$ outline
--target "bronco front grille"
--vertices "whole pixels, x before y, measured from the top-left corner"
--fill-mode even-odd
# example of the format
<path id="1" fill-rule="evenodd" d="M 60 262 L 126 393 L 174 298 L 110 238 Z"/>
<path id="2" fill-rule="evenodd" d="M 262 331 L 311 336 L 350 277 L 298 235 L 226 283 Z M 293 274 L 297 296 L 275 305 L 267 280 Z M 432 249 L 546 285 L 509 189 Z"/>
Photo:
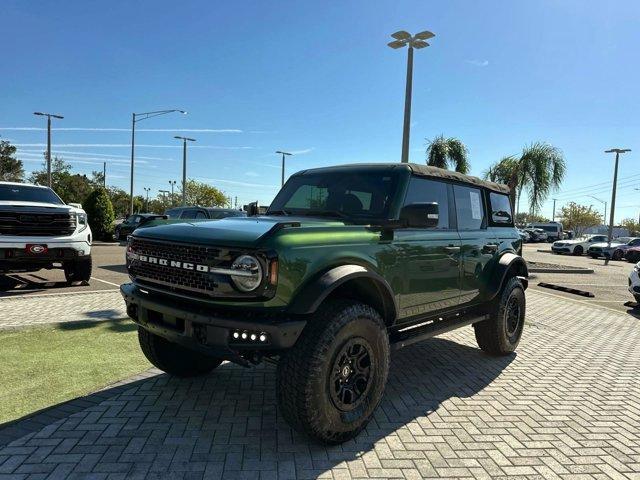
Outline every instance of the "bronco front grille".
<path id="1" fill-rule="evenodd" d="M 140 283 L 157 289 L 178 292 L 183 291 L 200 293 L 206 296 L 214 296 L 219 286 L 219 276 L 211 273 L 171 266 L 172 262 L 188 263 L 196 265 L 205 265 L 209 267 L 228 267 L 238 254 L 227 249 L 213 247 L 183 244 L 169 243 L 132 237 L 130 243 L 131 252 L 138 256 L 142 255 L 158 259 L 157 263 L 143 262 L 134 258 L 128 259 L 128 270 L 131 277 Z M 161 264 L 160 259 L 166 260 L 165 265 Z"/>
<path id="2" fill-rule="evenodd" d="M 25 236 L 65 236 L 72 235 L 76 228 L 76 216 L 69 213 L 48 213 L 14 212 L 0 211 L 0 235 Z"/>

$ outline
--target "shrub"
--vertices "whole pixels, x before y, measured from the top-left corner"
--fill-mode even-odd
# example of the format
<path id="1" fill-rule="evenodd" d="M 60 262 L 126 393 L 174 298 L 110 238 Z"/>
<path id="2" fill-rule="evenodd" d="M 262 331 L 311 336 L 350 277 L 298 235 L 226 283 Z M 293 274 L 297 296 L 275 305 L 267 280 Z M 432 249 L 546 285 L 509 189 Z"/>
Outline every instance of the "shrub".
<path id="1" fill-rule="evenodd" d="M 111 240 L 113 232 L 113 226 L 115 218 L 113 207 L 107 192 L 104 188 L 98 188 L 88 195 L 83 205 L 88 217 L 88 222 L 92 231 L 94 238 L 101 240 Z"/>

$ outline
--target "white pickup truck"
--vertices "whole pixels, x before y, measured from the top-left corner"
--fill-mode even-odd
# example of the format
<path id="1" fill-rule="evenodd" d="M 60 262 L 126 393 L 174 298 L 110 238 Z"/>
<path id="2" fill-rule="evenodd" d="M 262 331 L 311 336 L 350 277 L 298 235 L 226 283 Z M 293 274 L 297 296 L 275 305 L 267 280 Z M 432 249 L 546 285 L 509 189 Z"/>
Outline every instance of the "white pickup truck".
<path id="1" fill-rule="evenodd" d="M 42 269 L 63 268 L 67 282 L 89 281 L 92 269 L 91 254 L 91 246 L 92 236 L 86 213 L 80 206 L 65 204 L 51 188 L 23 183 L 0 182 L 0 274 L 23 272 L 32 272 Z"/>

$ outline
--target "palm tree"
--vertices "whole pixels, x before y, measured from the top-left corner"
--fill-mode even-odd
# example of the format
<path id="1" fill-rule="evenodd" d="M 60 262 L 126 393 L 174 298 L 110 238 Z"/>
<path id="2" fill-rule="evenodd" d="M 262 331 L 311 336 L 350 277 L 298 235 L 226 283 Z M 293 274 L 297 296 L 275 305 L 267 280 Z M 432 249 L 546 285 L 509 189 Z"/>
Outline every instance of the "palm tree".
<path id="1" fill-rule="evenodd" d="M 427 153 L 427 165 L 436 167 L 446 169 L 450 166 L 454 167 L 455 171 L 465 174 L 469 172 L 470 166 L 468 159 L 468 151 L 465 145 L 459 139 L 452 137 L 446 138 L 441 134 L 432 140 L 428 141 L 426 153 Z"/>
<path id="2" fill-rule="evenodd" d="M 485 178 L 492 181 L 507 184 L 511 191 L 511 198 L 514 206 L 519 206 L 519 202 L 523 189 L 528 190 L 530 213 L 534 213 L 539 210 L 551 191 L 559 188 L 565 174 L 566 167 L 562 152 L 555 147 L 543 142 L 537 142 L 525 147 L 519 157 L 513 156 L 504 157 L 489 168 L 484 174 Z M 515 208 L 517 213 L 520 208 Z"/>

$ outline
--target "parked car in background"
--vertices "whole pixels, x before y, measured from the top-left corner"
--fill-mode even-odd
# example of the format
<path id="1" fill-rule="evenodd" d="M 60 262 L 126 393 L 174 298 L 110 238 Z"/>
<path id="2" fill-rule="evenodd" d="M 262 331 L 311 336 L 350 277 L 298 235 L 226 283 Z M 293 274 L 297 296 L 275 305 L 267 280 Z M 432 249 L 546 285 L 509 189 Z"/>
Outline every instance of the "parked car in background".
<path id="1" fill-rule="evenodd" d="M 532 242 L 543 242 L 547 241 L 547 234 L 544 230 L 536 228 L 526 228 L 525 231 L 529 234 L 531 243 Z"/>
<path id="2" fill-rule="evenodd" d="M 639 308 L 640 306 L 640 261 L 634 267 L 632 271 L 629 276 L 629 291 L 634 297 Z"/>
<path id="3" fill-rule="evenodd" d="M 60 268 L 64 270 L 65 278 L 69 282 L 90 280 L 92 268 L 91 251 L 92 233 L 87 220 L 87 213 L 80 207 L 65 204 L 51 188 L 23 183 L 0 182 L 0 273 L 33 272 L 43 269 Z"/>
<path id="4" fill-rule="evenodd" d="M 640 246 L 640 238 L 636 237 L 620 237 L 611 241 L 610 245 L 606 242 L 598 243 L 594 244 L 587 249 L 587 254 L 593 258 L 598 258 L 602 256 L 615 260 L 621 260 L 624 256 L 625 252 L 632 247 Z"/>
<path id="5" fill-rule="evenodd" d="M 523 242 L 526 243 L 531 241 L 531 237 L 529 233 L 526 231 L 521 229 L 517 229 L 519 235 Z"/>
<path id="6" fill-rule="evenodd" d="M 634 263 L 640 262 L 640 247 L 633 246 L 633 247 L 628 248 L 625 252 L 624 256 L 627 261 Z"/>
<path id="7" fill-rule="evenodd" d="M 171 219 L 209 219 L 213 220 L 231 217 L 245 217 L 246 213 L 240 210 L 236 209 L 208 207 L 189 206 L 191 207 L 177 207 L 166 210 L 165 214 Z"/>
<path id="8" fill-rule="evenodd" d="M 127 236 L 133 232 L 137 228 L 152 220 L 163 219 L 167 219 L 168 215 L 164 215 L 149 213 L 138 213 L 131 215 L 121 223 L 115 226 L 114 233 L 116 240 L 126 240 Z"/>
<path id="9" fill-rule="evenodd" d="M 590 235 L 570 240 L 563 240 L 554 242 L 552 246 L 552 252 L 557 254 L 564 253 L 576 255 L 582 255 L 587 251 L 589 247 L 596 243 L 607 241 L 607 235 Z"/>
<path id="10" fill-rule="evenodd" d="M 545 232 L 547 236 L 546 240 L 550 242 L 559 240 L 563 238 L 563 231 L 562 224 L 558 222 L 543 222 L 541 223 L 532 223 L 526 226 L 529 228 L 536 229 L 540 229 Z"/>

